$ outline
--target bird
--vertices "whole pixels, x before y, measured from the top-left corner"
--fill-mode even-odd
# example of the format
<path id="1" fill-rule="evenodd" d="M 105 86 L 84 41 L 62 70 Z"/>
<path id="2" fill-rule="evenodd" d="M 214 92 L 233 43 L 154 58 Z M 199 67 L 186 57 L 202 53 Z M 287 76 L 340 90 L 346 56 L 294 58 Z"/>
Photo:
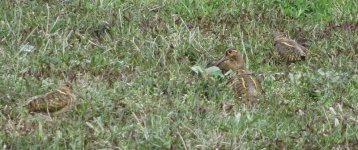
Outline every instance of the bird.
<path id="1" fill-rule="evenodd" d="M 25 105 L 25 108 L 31 113 L 44 113 L 56 115 L 64 112 L 68 110 L 73 106 L 75 105 L 76 101 L 76 95 L 74 94 L 72 84 L 68 82 L 63 82 L 65 83 L 60 84 L 58 88 L 52 91 L 42 95 L 38 95 L 30 98 Z"/>
<path id="2" fill-rule="evenodd" d="M 238 51 L 235 49 L 231 48 L 227 50 L 226 49 L 224 56 L 221 57 L 217 60 L 215 60 L 211 62 L 207 65 L 207 67 L 216 66 L 224 73 L 228 72 L 230 70 L 234 71 L 236 70 L 245 69 L 245 63 L 242 54 Z"/>
<path id="3" fill-rule="evenodd" d="M 274 44 L 275 50 L 278 54 L 282 60 L 284 60 L 288 62 L 294 62 L 304 60 L 307 56 L 308 51 L 305 47 L 293 40 L 287 37 L 281 32 L 276 32 L 274 35 Z"/>
<path id="4" fill-rule="evenodd" d="M 227 83 L 232 85 L 232 86 L 238 97 L 244 96 L 245 97 L 250 101 L 257 101 L 260 95 L 262 90 L 261 85 L 256 78 L 249 70 L 245 68 L 245 63 L 242 54 L 238 51 L 235 49 L 231 48 L 224 52 L 226 54 L 219 59 L 212 62 L 207 65 L 210 66 L 217 66 L 224 73 L 230 70 L 234 71 L 234 75 L 229 79 Z"/>

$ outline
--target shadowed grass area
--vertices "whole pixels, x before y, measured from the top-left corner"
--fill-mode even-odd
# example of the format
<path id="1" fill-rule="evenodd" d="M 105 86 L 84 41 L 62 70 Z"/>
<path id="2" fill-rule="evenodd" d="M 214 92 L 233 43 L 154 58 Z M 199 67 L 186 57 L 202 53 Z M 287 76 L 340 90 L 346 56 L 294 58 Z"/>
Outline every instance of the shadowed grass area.
<path id="1" fill-rule="evenodd" d="M 190 0 L 178 1 L 85 1 L 36 0 L 32 1 L 2 1 L 0 7 L 0 143 L 4 149 L 98 149 L 102 148 L 119 149 L 280 149 L 308 149 L 357 148 L 358 82 L 357 70 L 358 64 L 358 24 L 357 19 L 358 3 L 354 1 L 343 1 L 329 2 L 322 0 L 308 2 L 299 0 L 294 2 L 278 1 L 227 1 L 223 0 L 209 1 L 194 1 Z M 193 73 L 191 66 L 200 66 L 205 67 L 208 62 L 223 55 L 224 51 L 231 47 L 240 50 L 244 56 L 247 68 L 254 73 L 264 75 L 262 85 L 265 92 L 260 102 L 254 106 L 249 106 L 243 103 L 226 84 L 227 77 L 223 78 Z M 49 120 L 46 116 L 38 115 L 30 116 L 22 106 L 29 97 L 46 92 L 57 87 L 57 84 L 67 79 L 73 83 L 75 91 L 82 96 L 81 103 L 74 109 Z M 289 65 L 290 71 L 287 76 L 277 77 L 272 73 L 283 72 L 287 64 L 278 62 L 273 55 L 273 38 L 271 33 L 275 31 L 282 31 L 309 48 L 307 60 Z M 230 112 L 223 112 L 221 106 L 226 101 L 235 105 Z"/>

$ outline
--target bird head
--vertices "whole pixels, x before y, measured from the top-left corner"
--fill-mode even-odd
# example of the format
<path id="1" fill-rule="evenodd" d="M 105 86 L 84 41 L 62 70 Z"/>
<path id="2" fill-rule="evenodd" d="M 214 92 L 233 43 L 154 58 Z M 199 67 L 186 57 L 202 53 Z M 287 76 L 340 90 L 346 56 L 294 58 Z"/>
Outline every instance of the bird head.
<path id="1" fill-rule="evenodd" d="M 241 53 L 238 51 L 234 49 L 228 49 L 225 53 L 225 55 L 228 59 L 239 62 L 243 61 L 243 57 Z"/>
<path id="2" fill-rule="evenodd" d="M 273 31 L 273 35 L 272 33 L 274 40 L 274 41 L 278 41 L 283 39 L 286 38 L 286 34 L 282 32 L 278 31 L 274 32 Z"/>
<path id="3" fill-rule="evenodd" d="M 220 59 L 210 62 L 207 66 L 207 67 L 216 66 L 220 68 L 224 73 L 230 70 L 233 70 L 235 73 L 235 71 L 245 69 L 244 65 L 244 60 L 242 54 L 238 51 L 235 49 L 231 48 L 225 51 L 225 55 L 220 58 Z"/>
<path id="4" fill-rule="evenodd" d="M 244 69 L 244 60 L 242 54 L 238 51 L 234 49 L 229 49 L 225 52 L 225 56 L 220 59 L 219 62 L 220 63 L 226 63 L 229 68 L 230 69 L 235 71 L 236 70 L 240 69 Z"/>
<path id="5" fill-rule="evenodd" d="M 59 90 L 66 92 L 72 92 L 73 90 L 72 84 L 69 82 L 65 82 L 63 83 L 59 86 Z"/>

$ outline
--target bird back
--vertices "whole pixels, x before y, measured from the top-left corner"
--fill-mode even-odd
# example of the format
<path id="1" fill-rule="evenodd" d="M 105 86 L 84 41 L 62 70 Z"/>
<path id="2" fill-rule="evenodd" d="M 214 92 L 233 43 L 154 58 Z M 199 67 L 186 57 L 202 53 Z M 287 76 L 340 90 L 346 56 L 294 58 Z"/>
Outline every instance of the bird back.
<path id="1" fill-rule="evenodd" d="M 278 53 L 281 58 L 282 59 L 287 61 L 292 62 L 303 60 L 305 60 L 305 59 L 307 55 L 307 49 L 303 46 L 299 44 L 295 41 L 285 37 L 281 36 L 280 37 L 276 37 L 274 43 L 275 49 Z"/>
<path id="2" fill-rule="evenodd" d="M 257 101 L 259 97 L 261 94 L 261 85 L 255 77 L 251 74 L 237 74 L 231 79 L 231 83 L 233 87 L 233 88 L 238 95 L 238 96 L 242 96 L 246 97 L 249 101 Z"/>
<path id="3" fill-rule="evenodd" d="M 33 97 L 28 101 L 25 107 L 31 112 L 42 113 L 57 113 L 62 112 L 72 105 L 72 102 L 73 104 L 75 98 L 73 94 L 64 92 L 59 90 L 55 90 L 46 94 Z"/>

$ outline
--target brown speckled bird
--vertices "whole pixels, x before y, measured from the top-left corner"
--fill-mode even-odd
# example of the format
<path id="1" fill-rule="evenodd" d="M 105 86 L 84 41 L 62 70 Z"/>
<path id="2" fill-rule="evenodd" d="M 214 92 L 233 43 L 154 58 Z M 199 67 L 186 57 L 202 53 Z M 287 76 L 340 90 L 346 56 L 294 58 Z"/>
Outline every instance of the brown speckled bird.
<path id="1" fill-rule="evenodd" d="M 259 96 L 261 95 L 261 85 L 257 80 L 252 74 L 252 73 L 245 68 L 245 63 L 242 54 L 238 51 L 234 49 L 230 49 L 226 51 L 224 56 L 219 59 L 219 60 L 211 62 L 208 66 L 216 66 L 221 69 L 224 73 L 230 70 L 234 71 L 236 74 L 227 82 L 230 83 L 233 87 L 233 88 L 237 93 L 240 98 L 242 95 L 245 97 L 250 101 L 257 101 Z"/>
<path id="2" fill-rule="evenodd" d="M 278 32 L 279 33 L 275 33 L 274 38 L 274 44 L 276 52 L 277 52 L 281 59 L 282 59 L 288 62 L 293 62 L 303 60 L 306 58 L 308 50 L 303 46 L 299 44 L 294 40 L 290 39 L 287 37 L 282 33 Z"/>
<path id="3" fill-rule="evenodd" d="M 240 52 L 234 49 L 229 49 L 224 53 L 226 54 L 219 59 L 213 61 L 208 64 L 207 67 L 216 66 L 224 73 L 228 72 L 229 70 L 233 70 L 233 71 L 245 69 L 243 56 L 242 55 Z"/>
<path id="4" fill-rule="evenodd" d="M 35 96 L 29 99 L 25 106 L 29 111 L 31 113 L 43 113 L 54 114 L 54 115 L 62 113 L 74 106 L 76 99 L 76 97 L 73 91 L 72 85 L 68 82 L 64 82 L 56 89 L 43 95 L 41 95 Z"/>

